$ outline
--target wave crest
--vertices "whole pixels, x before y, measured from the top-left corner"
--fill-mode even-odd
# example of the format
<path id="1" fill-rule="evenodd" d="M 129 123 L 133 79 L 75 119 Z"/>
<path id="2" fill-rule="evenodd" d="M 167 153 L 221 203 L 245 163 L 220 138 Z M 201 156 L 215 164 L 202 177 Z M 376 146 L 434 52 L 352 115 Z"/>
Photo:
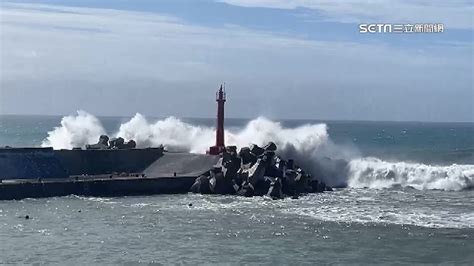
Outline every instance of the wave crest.
<path id="1" fill-rule="evenodd" d="M 74 147 L 83 147 L 87 144 L 96 143 L 100 135 L 105 134 L 105 130 L 99 120 L 94 116 L 80 109 L 75 116 L 73 115 L 63 117 L 61 121 L 61 126 L 55 128 L 51 131 L 48 132 L 48 136 L 41 144 L 42 147 L 52 147 L 56 149 L 71 149 Z"/>
<path id="2" fill-rule="evenodd" d="M 419 190 L 430 189 L 450 190 L 457 191 L 473 187 L 474 185 L 474 165 L 463 165 L 435 166 L 417 163 L 397 162 L 388 162 L 375 158 L 361 158 L 349 161 L 348 170 L 349 175 L 348 182 L 349 187 L 361 188 L 365 187 L 372 188 L 387 188 L 396 186 L 407 187 L 412 187 Z"/>
<path id="3" fill-rule="evenodd" d="M 395 186 L 410 187 L 421 189 L 461 190 L 474 187 L 474 165 L 433 166 L 424 164 L 401 162 L 388 162 L 375 158 L 360 158 L 358 151 L 352 147 L 344 147 L 331 141 L 326 124 L 308 124 L 293 128 L 286 128 L 282 124 L 262 117 L 251 120 L 245 127 L 237 130 L 225 130 L 226 145 L 246 146 L 250 144 L 264 145 L 270 140 L 277 144 L 279 154 L 286 158 L 293 158 L 300 166 L 313 174 L 316 178 L 325 182 L 329 185 L 342 187 L 347 186 L 351 187 L 386 188 Z M 132 119 L 120 125 L 119 130 L 110 136 L 122 137 L 126 140 L 134 139 L 139 147 L 157 146 L 163 144 L 168 150 L 198 153 L 205 153 L 209 147 L 213 145 L 215 140 L 215 128 L 194 125 L 186 123 L 175 117 L 170 117 L 150 123 L 143 115 L 137 113 Z M 56 149 L 70 149 L 74 147 L 83 147 L 87 144 L 96 143 L 100 135 L 107 133 L 98 119 L 89 113 L 79 110 L 76 115 L 67 116 L 62 118 L 61 125 L 48 132 L 48 136 L 42 143 L 42 147 L 51 146 Z"/>

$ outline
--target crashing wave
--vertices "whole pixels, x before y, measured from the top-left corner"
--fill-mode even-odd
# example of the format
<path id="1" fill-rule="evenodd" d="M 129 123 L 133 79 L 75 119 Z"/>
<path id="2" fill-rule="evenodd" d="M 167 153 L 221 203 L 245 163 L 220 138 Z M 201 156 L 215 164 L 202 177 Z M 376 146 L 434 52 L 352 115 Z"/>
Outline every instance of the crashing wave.
<path id="1" fill-rule="evenodd" d="M 463 165 L 435 166 L 417 163 L 397 162 L 389 162 L 374 158 L 360 158 L 351 160 L 348 166 L 348 184 L 350 187 L 361 188 L 365 187 L 370 188 L 387 188 L 396 186 L 407 187 L 411 187 L 419 190 L 430 189 L 450 190 L 455 191 L 466 189 L 474 186 L 474 165 Z"/>
<path id="2" fill-rule="evenodd" d="M 71 115 L 62 118 L 60 127 L 56 127 L 51 131 L 48 132 L 48 136 L 41 144 L 42 147 L 52 147 L 56 149 L 71 149 L 74 147 L 85 147 L 86 144 L 95 143 L 101 134 L 105 134 L 105 130 L 98 118 L 80 109 L 75 116 Z"/>
<path id="3" fill-rule="evenodd" d="M 285 158 L 293 158 L 318 179 L 331 186 L 340 186 L 379 188 L 386 188 L 395 186 L 410 187 L 418 189 L 429 189 L 460 190 L 473 187 L 474 165 L 431 166 L 423 164 L 400 162 L 391 163 L 374 158 L 361 158 L 355 149 L 335 144 L 331 141 L 326 124 L 308 124 L 293 128 L 286 128 L 280 123 L 261 117 L 252 120 L 242 129 L 229 130 L 225 131 L 226 144 L 241 147 L 254 143 L 261 146 L 271 141 L 277 144 L 279 153 Z M 129 140 L 134 139 L 139 147 L 157 146 L 163 144 L 168 150 L 198 153 L 205 153 L 208 148 L 214 144 L 215 136 L 214 128 L 194 125 L 173 117 L 151 122 L 138 112 L 133 118 L 122 124 L 117 132 L 111 135 Z M 56 149 L 70 149 L 74 147 L 83 147 L 87 144 L 96 142 L 99 136 L 106 132 L 99 120 L 88 112 L 78 111 L 77 115 L 62 117 L 61 125 L 48 132 L 48 137 L 43 141 L 42 146 L 51 146 Z"/>

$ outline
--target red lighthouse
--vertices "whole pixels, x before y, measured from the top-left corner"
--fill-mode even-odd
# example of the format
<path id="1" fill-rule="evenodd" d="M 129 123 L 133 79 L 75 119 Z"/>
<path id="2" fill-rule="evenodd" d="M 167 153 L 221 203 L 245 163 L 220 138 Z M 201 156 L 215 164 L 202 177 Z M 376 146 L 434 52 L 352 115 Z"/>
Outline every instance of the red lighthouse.
<path id="1" fill-rule="evenodd" d="M 216 94 L 216 100 L 218 104 L 217 115 L 216 141 L 216 142 L 215 146 L 210 147 L 209 152 L 209 154 L 216 155 L 220 154 L 224 149 L 225 148 L 224 139 L 224 104 L 226 100 L 226 96 L 225 89 L 221 84 L 220 88 Z"/>

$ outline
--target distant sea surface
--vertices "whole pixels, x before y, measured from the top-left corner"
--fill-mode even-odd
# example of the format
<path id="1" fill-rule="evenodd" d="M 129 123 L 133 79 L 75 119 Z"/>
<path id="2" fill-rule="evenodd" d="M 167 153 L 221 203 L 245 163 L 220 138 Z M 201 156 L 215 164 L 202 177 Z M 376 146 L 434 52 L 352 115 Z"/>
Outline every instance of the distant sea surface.
<path id="1" fill-rule="evenodd" d="M 243 142 L 248 139 L 275 138 L 276 142 L 298 144 L 311 158 L 319 153 L 331 157 L 337 149 L 350 151 L 350 155 L 344 155 L 348 163 L 346 186 L 331 192 L 275 201 L 264 198 L 239 198 L 234 196 L 196 195 L 164 195 L 141 197 L 95 198 L 74 196 L 14 201 L 0 201 L 0 263 L 81 264 L 175 264 L 317 264 L 425 264 L 472 265 L 474 258 L 474 123 L 373 122 L 318 121 L 304 120 L 273 121 L 262 119 L 226 119 L 229 141 Z M 145 144 L 162 142 L 182 141 L 191 150 L 202 151 L 196 142 L 212 142 L 212 129 L 215 119 L 175 119 L 111 117 L 97 117 L 80 114 L 66 118 L 55 116 L 0 116 L 0 145 L 13 147 L 51 145 L 57 148 L 80 145 L 102 133 L 131 136 Z M 23 219 L 28 214 L 32 219 Z"/>
<path id="2" fill-rule="evenodd" d="M 328 125 L 328 132 L 331 139 L 337 143 L 356 146 L 362 155 L 397 160 L 442 164 L 474 164 L 474 123 L 445 123 L 411 122 L 330 121 L 312 120 L 284 120 L 279 122 L 285 127 L 292 128 L 307 124 L 324 123 Z M 40 146 L 53 128 L 60 126 L 61 116 L 28 116 L 2 115 L 0 119 L 0 145 L 16 147 L 21 146 Z M 100 121 L 107 132 L 117 132 L 122 124 L 128 121 L 131 117 L 99 117 Z M 215 119 L 199 118 L 183 118 L 182 121 L 195 125 L 211 127 L 215 126 Z M 226 127 L 237 130 L 245 127 L 250 119 L 226 119 Z M 158 117 L 150 120 L 158 120 Z"/>

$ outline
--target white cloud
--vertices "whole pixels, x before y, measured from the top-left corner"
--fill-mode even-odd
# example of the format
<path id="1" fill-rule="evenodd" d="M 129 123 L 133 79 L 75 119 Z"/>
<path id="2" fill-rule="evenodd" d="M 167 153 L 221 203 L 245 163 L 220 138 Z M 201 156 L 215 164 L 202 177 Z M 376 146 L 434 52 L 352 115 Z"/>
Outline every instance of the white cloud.
<path id="1" fill-rule="evenodd" d="M 472 1 L 439 1 L 415 0 L 411 1 L 403 0 L 347 0 L 343 1 L 323 0 L 217 0 L 232 5 L 247 7 L 259 7 L 285 9 L 290 9 L 303 8 L 312 9 L 322 13 L 327 20 L 343 22 L 368 23 L 378 22 L 393 23 L 444 23 L 446 28 L 457 28 L 472 29 L 474 26 L 473 20 L 474 8 Z"/>
<path id="2" fill-rule="evenodd" d="M 431 110 L 435 109 L 447 116 L 469 112 L 469 106 L 465 106 L 452 114 L 450 105 L 436 106 L 438 99 L 446 95 L 440 93 L 448 86 L 444 80 L 449 79 L 461 86 L 453 88 L 462 92 L 450 99 L 463 101 L 470 96 L 466 91 L 472 67 L 466 51 L 472 53 L 472 48 L 460 45 L 449 47 L 425 47 L 421 50 L 396 48 L 382 43 L 370 44 L 308 40 L 248 29 L 236 26 L 210 27 L 193 25 L 175 17 L 149 13 L 88 8 L 9 4 L 0 9 L 1 27 L 0 112 L 53 113 L 70 113 L 78 109 L 84 109 L 96 114 L 118 115 L 139 112 L 154 115 L 214 116 L 214 105 L 196 104 L 207 101 L 221 81 L 228 82 L 233 101 L 229 108 L 230 116 L 253 116 L 261 114 L 282 117 L 323 117 L 349 119 L 415 119 L 410 117 L 419 102 L 424 101 L 427 108 L 415 114 L 426 120 L 442 119 Z M 285 105 L 282 100 L 290 97 L 298 104 Z M 401 103 L 411 105 L 408 109 L 394 111 Z M 411 98 L 405 103 L 407 93 L 412 93 Z M 429 98 L 424 97 L 427 90 L 432 94 Z"/>

